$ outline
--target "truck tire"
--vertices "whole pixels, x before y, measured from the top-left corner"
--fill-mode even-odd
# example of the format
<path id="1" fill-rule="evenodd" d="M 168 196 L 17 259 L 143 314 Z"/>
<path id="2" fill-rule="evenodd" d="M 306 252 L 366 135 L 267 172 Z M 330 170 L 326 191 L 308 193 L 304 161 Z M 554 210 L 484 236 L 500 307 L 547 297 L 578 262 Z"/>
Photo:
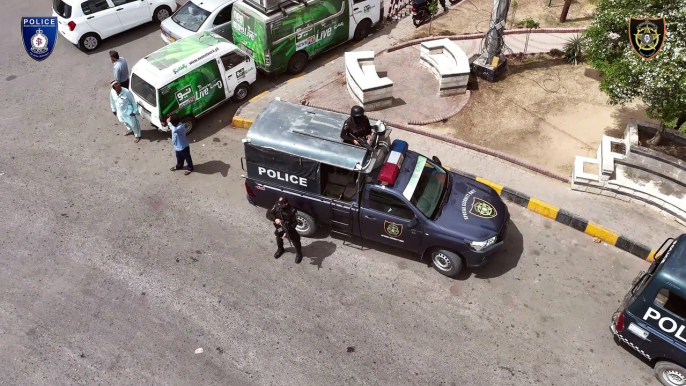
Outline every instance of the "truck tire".
<path id="1" fill-rule="evenodd" d="M 180 122 L 185 124 L 187 129 L 186 134 L 190 133 L 195 127 L 196 125 L 196 121 L 194 117 L 190 116 L 187 116 L 180 119 Z"/>
<path id="2" fill-rule="evenodd" d="M 430 251 L 431 262 L 434 268 L 440 273 L 446 276 L 454 278 L 462 271 L 464 265 L 460 256 L 450 251 L 443 249 L 435 249 Z"/>
<path id="3" fill-rule="evenodd" d="M 357 41 L 363 40 L 365 38 L 369 35 L 370 28 L 371 26 L 371 21 L 368 19 L 366 19 L 361 22 L 360 22 L 356 28 L 354 35 L 354 40 Z"/>
<path id="4" fill-rule="evenodd" d="M 660 361 L 655 365 L 654 369 L 656 378 L 665 386 L 672 386 L 683 385 L 686 381 L 686 369 L 680 366 L 668 361 Z"/>
<path id="5" fill-rule="evenodd" d="M 234 91 L 232 98 L 234 102 L 240 102 L 244 100 L 248 97 L 249 91 L 249 86 L 247 83 L 243 83 L 239 85 L 238 85 Z"/>
<path id="6" fill-rule="evenodd" d="M 79 41 L 79 48 L 87 52 L 91 52 L 98 48 L 101 42 L 101 38 L 97 34 L 93 33 L 88 33 L 83 35 Z"/>
<path id="7" fill-rule="evenodd" d="M 316 232 L 318 227 L 314 219 L 309 215 L 298 210 L 296 217 L 297 217 L 298 224 L 296 229 L 299 234 L 304 237 L 308 237 L 314 235 Z"/>
<path id="8" fill-rule="evenodd" d="M 171 9 L 167 6 L 162 5 L 157 8 L 156 8 L 153 14 L 153 21 L 159 23 L 160 23 L 164 20 L 172 15 Z"/>
<path id="9" fill-rule="evenodd" d="M 293 75 L 298 74 L 303 71 L 308 61 L 308 57 L 306 53 L 302 51 L 298 51 L 291 57 L 288 63 L 288 67 L 287 68 L 289 73 Z"/>

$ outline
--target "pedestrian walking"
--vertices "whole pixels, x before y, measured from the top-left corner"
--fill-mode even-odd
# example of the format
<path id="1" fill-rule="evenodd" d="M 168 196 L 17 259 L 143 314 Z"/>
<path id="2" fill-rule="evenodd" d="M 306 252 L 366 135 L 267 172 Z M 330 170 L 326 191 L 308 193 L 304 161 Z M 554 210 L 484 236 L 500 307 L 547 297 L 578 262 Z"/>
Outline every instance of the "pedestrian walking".
<path id="1" fill-rule="evenodd" d="M 170 169 L 172 171 L 181 170 L 184 166 L 184 161 L 187 165 L 184 175 L 188 175 L 192 173 L 194 168 L 190 152 L 190 148 L 188 140 L 186 136 L 186 125 L 180 121 L 176 115 L 172 113 L 166 120 L 168 126 L 169 126 L 172 136 L 172 143 L 175 151 L 177 162 L 175 166 Z"/>
<path id="2" fill-rule="evenodd" d="M 114 115 L 118 117 L 119 121 L 125 124 L 127 131 L 122 135 L 126 136 L 134 134 L 135 138 L 134 142 L 137 143 L 141 140 L 141 132 L 138 114 L 139 114 L 133 94 L 127 89 L 122 87 L 120 83 L 116 81 L 112 81 L 111 84 L 112 89 L 110 91 L 110 106 Z"/>
<path id="3" fill-rule="evenodd" d="M 121 84 L 123 88 L 129 89 L 129 74 L 128 65 L 126 61 L 123 57 L 120 57 L 117 51 L 111 50 L 113 51 L 109 51 L 110 58 L 113 64 L 114 79 Z"/>
<path id="4" fill-rule="evenodd" d="M 447 13 L 448 9 L 446 6 L 445 1 L 446 0 L 439 0 L 439 2 L 442 7 L 445 13 L 446 11 Z"/>
<path id="5" fill-rule="evenodd" d="M 296 230 L 297 224 L 297 210 L 290 205 L 287 198 L 281 197 L 271 210 L 270 215 L 274 220 L 274 225 L 276 229 L 274 233 L 276 237 L 277 249 L 273 257 L 277 259 L 285 252 L 283 239 L 287 238 L 292 245 L 296 250 L 295 264 L 299 264 L 303 257 L 301 247 L 300 236 Z"/>

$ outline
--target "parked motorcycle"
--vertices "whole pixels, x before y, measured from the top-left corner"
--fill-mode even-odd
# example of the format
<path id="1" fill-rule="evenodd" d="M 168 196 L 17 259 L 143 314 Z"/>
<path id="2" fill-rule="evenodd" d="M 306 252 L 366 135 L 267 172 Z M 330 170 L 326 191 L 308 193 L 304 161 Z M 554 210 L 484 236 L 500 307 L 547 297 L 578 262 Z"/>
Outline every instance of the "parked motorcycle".
<path id="1" fill-rule="evenodd" d="M 429 4 L 427 0 L 413 0 L 412 9 L 412 18 L 414 26 L 418 27 L 426 23 L 431 19 L 432 15 L 429 9 Z"/>

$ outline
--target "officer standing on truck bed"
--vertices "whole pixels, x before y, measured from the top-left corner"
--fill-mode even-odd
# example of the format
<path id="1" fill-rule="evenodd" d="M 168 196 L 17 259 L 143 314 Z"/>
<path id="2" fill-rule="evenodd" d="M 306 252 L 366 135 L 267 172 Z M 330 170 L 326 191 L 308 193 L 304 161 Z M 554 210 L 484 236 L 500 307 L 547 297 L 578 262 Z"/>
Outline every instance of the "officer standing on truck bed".
<path id="1" fill-rule="evenodd" d="M 353 106 L 351 109 L 351 117 L 346 120 L 341 131 L 340 137 L 346 143 L 352 143 L 359 146 L 364 146 L 359 142 L 363 140 L 368 141 L 372 139 L 372 132 L 371 125 L 361 106 Z"/>
<path id="2" fill-rule="evenodd" d="M 298 264 L 301 262 L 303 257 L 301 247 L 300 236 L 296 230 L 297 224 L 297 210 L 290 205 L 287 198 L 281 197 L 271 210 L 270 215 L 274 217 L 275 232 L 278 248 L 273 257 L 277 259 L 285 252 L 283 238 L 286 237 L 296 250 L 296 254 L 295 263 Z"/>

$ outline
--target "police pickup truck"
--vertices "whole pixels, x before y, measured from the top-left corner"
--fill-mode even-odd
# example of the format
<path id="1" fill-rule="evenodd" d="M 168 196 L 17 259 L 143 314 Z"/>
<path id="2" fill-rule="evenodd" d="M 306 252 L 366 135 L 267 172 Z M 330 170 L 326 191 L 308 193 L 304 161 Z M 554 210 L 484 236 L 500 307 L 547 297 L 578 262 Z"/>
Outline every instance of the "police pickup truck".
<path id="1" fill-rule="evenodd" d="M 686 385 L 686 233 L 677 238 L 667 239 L 658 250 L 652 264 L 646 272 L 640 272 L 634 281 L 631 288 L 613 316 L 610 328 L 618 342 L 624 343 L 635 351 L 654 367 L 656 377 L 665 386 Z"/>
<path id="2" fill-rule="evenodd" d="M 241 159 L 249 204 L 268 208 L 273 206 L 279 197 L 286 197 L 298 211 L 298 232 L 303 236 L 312 236 L 320 225 L 347 236 L 356 236 L 408 250 L 430 258 L 435 269 L 447 276 L 456 277 L 463 267 L 481 267 L 503 245 L 510 217 L 508 209 L 497 193 L 490 187 L 459 175 L 442 166 L 437 157 L 430 159 L 408 149 L 408 144 L 400 140 L 390 141 L 390 130 L 381 122 L 375 123 L 372 143 L 365 147 L 344 143 L 339 135 L 347 116 L 340 114 L 290 103 L 274 99 L 256 118 L 243 141 L 245 156 Z"/>

